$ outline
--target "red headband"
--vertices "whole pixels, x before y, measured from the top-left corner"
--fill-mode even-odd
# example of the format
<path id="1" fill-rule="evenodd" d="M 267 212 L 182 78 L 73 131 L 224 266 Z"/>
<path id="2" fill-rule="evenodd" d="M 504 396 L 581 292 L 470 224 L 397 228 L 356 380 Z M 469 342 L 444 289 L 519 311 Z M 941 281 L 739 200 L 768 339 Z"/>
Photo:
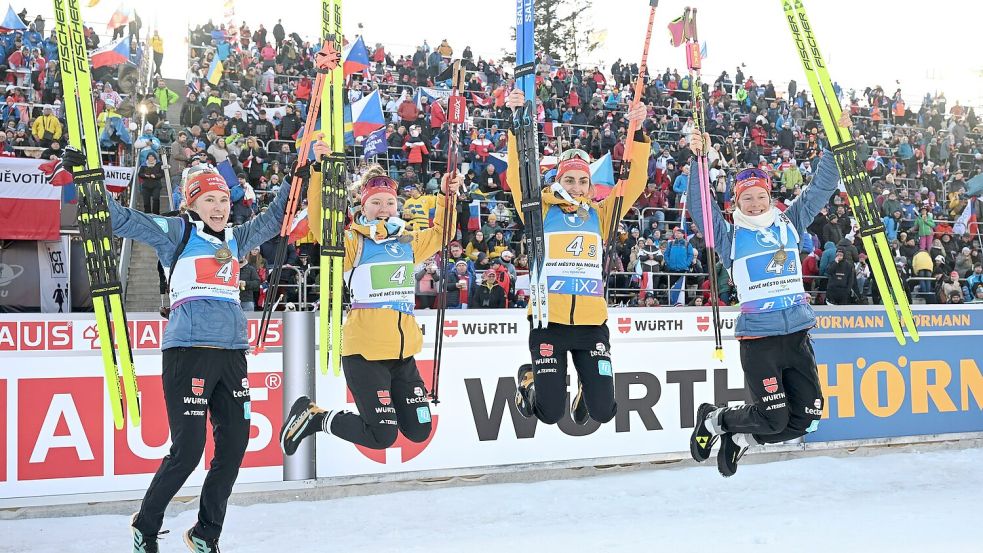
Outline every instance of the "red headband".
<path id="1" fill-rule="evenodd" d="M 208 192 L 216 191 L 224 193 L 226 195 L 230 195 L 230 190 L 224 178 L 216 172 L 208 171 L 202 171 L 191 176 L 185 186 L 185 193 L 187 204 L 192 205 L 199 197 Z"/>
<path id="2" fill-rule="evenodd" d="M 367 202 L 373 195 L 380 194 L 389 194 L 395 196 L 397 195 L 397 183 L 389 177 L 380 175 L 368 179 L 362 188 L 361 195 L 361 205 L 365 206 Z"/>
<path id="3" fill-rule="evenodd" d="M 756 177 L 745 179 L 740 181 L 735 184 L 733 198 L 738 199 L 743 192 L 754 187 L 761 187 L 770 194 L 771 192 L 771 186 L 768 180 Z"/>
<path id="4" fill-rule="evenodd" d="M 590 178 L 590 164 L 578 157 L 574 157 L 560 162 L 558 166 L 556 180 L 558 183 L 565 173 L 574 170 L 584 171 Z"/>

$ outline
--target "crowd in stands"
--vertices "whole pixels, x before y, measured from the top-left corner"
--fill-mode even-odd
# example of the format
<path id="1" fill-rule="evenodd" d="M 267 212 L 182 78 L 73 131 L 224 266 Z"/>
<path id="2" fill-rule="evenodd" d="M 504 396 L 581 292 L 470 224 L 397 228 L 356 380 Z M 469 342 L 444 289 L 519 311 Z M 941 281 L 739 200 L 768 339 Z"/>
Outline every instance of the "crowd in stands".
<path id="1" fill-rule="evenodd" d="M 433 307 L 440 284 L 449 290 L 449 307 L 523 307 L 528 260 L 522 249 L 522 228 L 507 186 L 492 158 L 504 151 L 511 115 L 504 102 L 511 80 L 504 63 L 474 55 L 468 47 L 459 53 L 445 40 L 432 49 L 426 41 L 410 53 L 396 54 L 380 43 L 369 49 L 369 68 L 350 77 L 347 101 L 354 102 L 378 89 L 386 122 L 387 153 L 374 158 L 400 183 L 402 216 L 412 229 L 428 226 L 433 218 L 439 179 L 446 166 L 446 100 L 432 100 L 428 90 L 446 88 L 445 73 L 451 59 L 462 58 L 468 68 L 467 97 L 470 116 L 459 134 L 467 188 L 459 202 L 459 226 L 447 260 L 435 258 L 417 266 L 417 307 Z M 312 56 L 318 45 L 277 25 L 229 29 L 209 22 L 190 31 L 191 57 L 184 91 L 168 90 L 163 80 L 143 102 L 147 107 L 147 124 L 135 140 L 146 209 L 156 212 L 164 170 L 177 183 L 189 165 L 229 161 L 240 180 L 233 192 L 233 222 L 242 222 L 266 207 L 273 194 L 290 175 L 296 159 L 296 139 L 303 126 L 315 78 Z M 983 302 L 981 238 L 975 226 L 956 223 L 969 209 L 983 222 L 983 204 L 967 195 L 967 182 L 983 170 L 983 130 L 973 108 L 948 102 L 942 94 L 907 103 L 900 89 L 888 94 L 879 85 L 856 92 L 835 86 L 840 100 L 851 112 L 855 139 L 878 194 L 876 201 L 894 260 L 910 294 L 929 303 Z M 689 173 L 690 80 L 688 74 L 652 68 L 641 99 L 650 109 L 643 129 L 652 139 L 648 186 L 618 230 L 609 297 L 612 304 L 648 306 L 684 303 L 699 305 L 709 300 L 707 271 L 716 271 L 720 298 L 726 304 L 738 302 L 725 268 L 708 266 L 703 238 L 686 216 L 683 201 Z M 784 210 L 809 184 L 817 158 L 828 143 L 807 91 L 792 81 L 781 86 L 745 74 L 742 66 L 705 84 L 711 137 L 710 178 L 719 206 L 729 214 L 734 174 L 746 166 L 760 167 L 772 175 L 776 207 Z M 596 159 L 610 153 L 616 175 L 625 149 L 626 112 L 638 66 L 618 60 L 608 67 L 565 66 L 542 53 L 536 70 L 542 155 L 550 157 L 569 147 L 583 148 Z M 848 304 L 880 301 L 854 217 L 844 195 L 834 195 L 804 235 L 801 256 L 808 290 L 816 303 Z M 285 301 L 316 301 L 317 249 L 308 235 L 290 245 L 282 281 L 290 286 Z M 243 266 L 243 301 L 260 308 L 277 239 L 250 254 Z M 54 140 L 56 125 L 41 112 L 32 121 L 14 117 L 14 129 L 37 127 Z M 365 168 L 361 136 L 350 153 L 353 183 Z M 111 79 L 106 79 L 96 101 L 102 112 L 113 108 Z M 223 59 L 223 73 L 215 86 L 209 75 L 215 55 Z M 168 108 L 179 101 L 184 98 L 179 115 L 167 117 Z M 175 197 L 164 204 L 180 205 L 180 187 L 175 186 Z M 8 112 L 0 108 L 6 129 Z"/>

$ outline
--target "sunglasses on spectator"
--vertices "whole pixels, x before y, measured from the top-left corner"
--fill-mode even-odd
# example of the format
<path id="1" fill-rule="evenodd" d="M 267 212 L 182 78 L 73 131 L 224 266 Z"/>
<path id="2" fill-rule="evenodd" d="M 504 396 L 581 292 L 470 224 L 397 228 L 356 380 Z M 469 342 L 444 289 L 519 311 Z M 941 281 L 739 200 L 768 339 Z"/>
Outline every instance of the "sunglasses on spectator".
<path id="1" fill-rule="evenodd" d="M 736 176 L 734 180 L 740 181 L 753 178 L 768 179 L 768 175 L 763 171 L 759 169 L 755 168 L 751 168 L 740 171 Z"/>
<path id="2" fill-rule="evenodd" d="M 560 154 L 559 161 L 564 161 L 569 160 L 574 158 L 578 158 L 586 162 L 590 163 L 590 158 L 589 154 L 585 151 L 581 149 L 569 149 Z"/>

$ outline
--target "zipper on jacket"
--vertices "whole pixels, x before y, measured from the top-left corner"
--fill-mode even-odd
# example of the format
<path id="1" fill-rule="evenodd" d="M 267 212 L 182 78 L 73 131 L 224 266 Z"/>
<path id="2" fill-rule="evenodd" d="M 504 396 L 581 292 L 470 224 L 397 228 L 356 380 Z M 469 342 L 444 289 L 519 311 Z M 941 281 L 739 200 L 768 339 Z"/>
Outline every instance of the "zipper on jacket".
<path id="1" fill-rule="evenodd" d="M 575 324 L 574 319 L 574 315 L 576 303 L 576 295 L 571 295 L 571 299 L 570 320 L 570 325 L 574 325 Z"/>
<path id="2" fill-rule="evenodd" d="M 400 310 L 398 317 L 397 328 L 399 333 L 400 339 L 399 355 L 398 355 L 397 359 L 403 359 L 403 356 L 405 340 L 404 332 L 402 328 L 402 320 L 403 314 Z"/>

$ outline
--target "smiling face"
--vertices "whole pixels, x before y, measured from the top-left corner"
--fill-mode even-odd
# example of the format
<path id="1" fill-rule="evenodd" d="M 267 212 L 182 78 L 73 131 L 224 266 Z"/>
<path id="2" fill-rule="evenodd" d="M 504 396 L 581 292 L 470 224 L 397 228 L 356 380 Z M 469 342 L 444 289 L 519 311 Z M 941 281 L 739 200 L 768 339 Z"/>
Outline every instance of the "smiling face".
<path id="1" fill-rule="evenodd" d="M 384 220 L 395 215 L 398 211 L 398 204 L 396 196 L 391 194 L 373 194 L 362 207 L 363 213 L 368 220 Z"/>
<path id="2" fill-rule="evenodd" d="M 564 173 L 559 183 L 567 193 L 574 198 L 586 198 L 591 186 L 590 175 L 584 171 L 576 170 L 569 170 Z"/>
<path id="3" fill-rule="evenodd" d="M 742 214 L 752 216 L 763 214 L 771 208 L 770 195 L 767 191 L 760 187 L 756 186 L 743 191 L 738 198 L 738 207 Z"/>
<path id="4" fill-rule="evenodd" d="M 230 213 L 230 198 L 228 194 L 217 191 L 211 191 L 203 194 L 192 203 L 189 208 L 197 213 L 208 227 L 215 232 L 220 232 L 225 228 L 228 222 Z"/>

